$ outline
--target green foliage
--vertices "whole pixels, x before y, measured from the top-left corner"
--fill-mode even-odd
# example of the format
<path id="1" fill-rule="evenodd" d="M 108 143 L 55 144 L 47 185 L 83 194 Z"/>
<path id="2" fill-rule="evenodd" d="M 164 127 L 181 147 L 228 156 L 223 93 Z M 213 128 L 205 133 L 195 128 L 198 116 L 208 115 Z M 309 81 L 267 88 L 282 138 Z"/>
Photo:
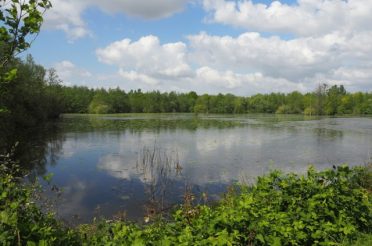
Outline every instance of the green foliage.
<path id="1" fill-rule="evenodd" d="M 20 172 L 16 163 L 12 161 L 9 155 L 5 156 L 0 156 L 1 160 L 0 165 L 0 242 L 5 245 L 79 245 L 79 239 L 78 234 L 72 230 L 64 227 L 58 221 L 54 219 L 54 215 L 50 213 L 44 214 L 32 198 L 34 191 L 39 187 L 36 185 L 27 185 L 23 183 L 21 178 L 19 178 Z"/>
<path id="2" fill-rule="evenodd" d="M 346 92 L 343 86 L 342 85 L 339 87 L 336 85 L 333 86 L 327 90 L 327 98 L 325 106 L 325 110 L 326 114 L 330 115 L 334 115 L 338 113 L 338 108 L 340 104 L 341 106 L 341 101 L 343 96 L 346 95 Z"/>
<path id="3" fill-rule="evenodd" d="M 31 0 L 27 1 L 23 0 L 0 0 L 0 84 L 0 121 L 5 120 L 2 118 L 8 118 L 9 114 L 14 118 L 14 108 L 9 108 L 9 104 L 12 105 L 18 103 L 10 101 L 16 96 L 22 97 L 25 95 L 13 94 L 19 92 L 13 90 L 14 82 L 22 76 L 18 76 L 19 70 L 17 66 L 19 65 L 19 61 L 15 59 L 15 56 L 29 48 L 39 32 L 43 19 L 42 14 L 52 6 L 49 0 Z M 39 117 L 40 115 L 36 113 L 34 116 Z M 37 92 L 32 96 L 37 97 Z"/>
<path id="4" fill-rule="evenodd" d="M 107 93 L 105 90 L 101 90 L 97 92 L 90 103 L 88 108 L 88 112 L 94 114 L 105 114 L 110 113 L 112 112 L 110 103 L 108 101 Z"/>
<path id="5" fill-rule="evenodd" d="M 172 219 L 168 220 L 160 219 L 148 225 L 142 225 L 119 221 L 95 221 L 91 224 L 81 225 L 75 229 L 67 229 L 50 214 L 43 214 L 31 198 L 34 187 L 27 186 L 15 177 L 18 171 L 8 156 L 3 156 L 0 167 L 0 239 L 3 245 L 192 245 L 357 245 L 366 245 L 365 241 L 370 242 L 372 233 L 372 217 L 371 188 L 372 166 L 351 168 L 344 166 L 319 172 L 310 167 L 306 175 L 286 174 L 276 171 L 259 178 L 254 186 L 233 186 L 221 201 L 213 206 L 201 205 L 193 206 L 186 202 L 173 213 Z M 44 177 L 50 181 L 51 174 Z"/>
<path id="6" fill-rule="evenodd" d="M 359 238 L 355 241 L 348 240 L 342 243 L 343 246 L 368 246 L 372 245 L 372 234 L 359 234 L 358 237 Z"/>
<path id="7" fill-rule="evenodd" d="M 312 107 L 307 107 L 306 109 L 305 107 L 304 114 L 305 115 L 316 115 L 316 110 Z"/>
<path id="8" fill-rule="evenodd" d="M 101 89 L 92 90 L 85 87 L 62 87 L 64 97 L 65 113 L 148 113 L 165 113 L 169 112 L 198 113 L 228 114 L 237 113 L 267 113 L 290 114 L 320 115 L 323 114 L 331 115 L 340 114 L 372 114 L 372 94 L 359 92 L 352 94 L 346 92 L 343 86 L 333 86 L 329 88 L 324 84 L 319 87 L 316 91 L 312 93 L 302 94 L 296 91 L 288 94 L 279 93 L 263 94 L 259 94 L 248 97 L 240 97 L 230 94 L 207 95 L 209 94 L 198 95 L 194 92 L 186 93 L 166 92 L 161 94 L 159 91 L 145 92 L 138 90 L 126 92 L 118 88 L 109 90 Z"/>
<path id="9" fill-rule="evenodd" d="M 281 105 L 276 111 L 277 114 L 288 114 L 292 113 L 291 108 L 287 105 Z"/>
<path id="10" fill-rule="evenodd" d="M 52 75 L 53 71 L 46 71 L 43 66 L 36 64 L 31 55 L 29 55 L 24 61 L 17 59 L 12 60 L 12 65 L 17 72 L 10 83 L 0 85 L 4 93 L 0 99 L 0 103 L 7 111 L 7 115 L 1 120 L 10 122 L 8 124 L 18 128 L 23 127 L 34 126 L 41 122 L 45 121 L 52 118 L 58 118 L 60 114 L 65 110 L 64 97 L 62 87 L 59 83 L 60 82 L 56 74 Z M 0 131 L 4 131 L 2 128 Z"/>
<path id="11" fill-rule="evenodd" d="M 40 30 L 41 25 L 43 21 L 42 15 L 44 11 L 51 7 L 51 4 L 49 0 L 32 0 L 28 1 L 10 0 L 0 0 L 0 21 L 1 25 L 0 32 L 0 41 L 2 49 L 2 53 L 0 63 L 1 68 L 15 55 L 25 50 L 30 47 L 32 41 L 29 40 L 29 36 L 37 34 Z"/>
<path id="12" fill-rule="evenodd" d="M 92 225 L 81 226 L 80 231 L 83 235 L 85 245 L 250 245 L 335 245 L 347 242 L 351 244 L 363 233 L 363 237 L 368 238 L 372 231 L 372 212 L 371 195 L 364 187 L 361 181 L 372 176 L 367 177 L 362 174 L 369 171 L 364 168 L 350 168 L 346 166 L 342 166 L 335 169 L 317 172 L 311 167 L 305 177 L 293 174 L 285 174 L 275 171 L 266 176 L 258 178 L 257 184 L 252 187 L 241 186 L 231 190 L 219 204 L 213 207 L 205 206 L 199 206 L 193 207 L 186 205 L 175 211 L 173 220 L 167 222 L 159 221 L 147 226 L 141 227 L 137 225 L 120 222 L 102 222 Z M 357 240 L 355 245 L 364 245 Z"/>

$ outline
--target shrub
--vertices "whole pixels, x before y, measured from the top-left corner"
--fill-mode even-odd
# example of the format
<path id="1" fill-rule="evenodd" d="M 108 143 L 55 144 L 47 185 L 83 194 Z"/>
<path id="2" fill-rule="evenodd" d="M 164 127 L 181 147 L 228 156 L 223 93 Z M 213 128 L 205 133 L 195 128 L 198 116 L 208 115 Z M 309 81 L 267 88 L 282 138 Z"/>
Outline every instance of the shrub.
<path id="1" fill-rule="evenodd" d="M 17 178 L 19 171 L 17 164 L 12 161 L 8 155 L 6 156 L 0 156 L 1 160 L 0 169 L 0 242 L 4 245 L 67 245 L 75 245 L 79 244 L 79 239 L 74 231 L 66 228 L 54 218 L 52 213 L 44 214 L 31 198 L 37 186 L 24 184 L 20 178 Z"/>
<path id="2" fill-rule="evenodd" d="M 187 203 L 174 211 L 172 219 L 168 220 L 160 219 L 151 224 L 143 226 L 131 223 L 118 221 L 100 221 L 80 226 L 75 229 L 68 229 L 56 220 L 52 214 L 45 214 L 31 201 L 32 193 L 35 188 L 25 185 L 16 178 L 16 169 L 7 167 L 15 164 L 6 156 L 0 166 L 0 241 L 5 245 L 197 245 L 324 245 L 351 244 L 362 245 L 363 239 L 371 242 L 372 224 L 371 184 L 372 175 L 371 166 L 351 168 L 344 166 L 319 172 L 310 167 L 306 175 L 286 174 L 276 171 L 259 178 L 254 186 L 237 186 L 232 188 L 219 203 L 214 206 L 199 205 L 194 207 Z"/>
<path id="3" fill-rule="evenodd" d="M 366 233 L 371 233 L 372 225 L 372 207 L 368 191 L 361 186 L 361 175 L 365 169 L 342 166 L 335 169 L 317 172 L 311 167 L 306 176 L 302 176 L 294 174 L 285 174 L 275 171 L 266 176 L 258 178 L 257 184 L 252 187 L 239 186 L 240 192 L 230 192 L 216 207 L 202 206 L 191 207 L 187 206 L 182 207 L 175 212 L 173 221 L 166 223 L 159 222 L 142 228 L 120 222 L 105 224 L 98 229 L 99 233 L 87 238 L 88 245 L 99 245 L 109 242 L 113 245 L 117 244 L 158 245 L 276 245 L 332 245 L 356 239 L 359 232 Z"/>

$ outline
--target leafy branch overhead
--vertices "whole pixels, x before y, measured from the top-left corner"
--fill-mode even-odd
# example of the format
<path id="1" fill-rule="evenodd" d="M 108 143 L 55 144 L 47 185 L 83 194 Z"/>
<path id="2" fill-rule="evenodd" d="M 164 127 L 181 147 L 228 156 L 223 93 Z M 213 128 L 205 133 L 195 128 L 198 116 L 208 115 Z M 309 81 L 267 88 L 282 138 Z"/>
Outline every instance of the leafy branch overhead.
<path id="1" fill-rule="evenodd" d="M 2 67 L 8 62 L 10 58 L 20 53 L 29 48 L 32 42 L 39 32 L 43 19 L 43 13 L 52 6 L 50 0 L 0 0 L 0 21 L 1 25 L 0 30 L 0 40 L 1 56 L 0 67 Z"/>

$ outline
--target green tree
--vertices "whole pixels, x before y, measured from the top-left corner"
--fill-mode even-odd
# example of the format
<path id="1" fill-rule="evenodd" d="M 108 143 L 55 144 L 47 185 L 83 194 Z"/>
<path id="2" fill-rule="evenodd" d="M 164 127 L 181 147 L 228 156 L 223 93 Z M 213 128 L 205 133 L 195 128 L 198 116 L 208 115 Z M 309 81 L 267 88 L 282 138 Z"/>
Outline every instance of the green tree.
<path id="1" fill-rule="evenodd" d="M 341 103 L 342 98 L 346 93 L 345 89 L 344 89 L 343 85 L 340 86 L 334 85 L 327 90 L 327 97 L 324 110 L 326 114 L 331 115 L 335 115 L 337 112 L 338 107 L 342 104 Z"/>
<path id="2" fill-rule="evenodd" d="M 337 108 L 337 113 L 340 114 L 351 114 L 353 110 L 354 104 L 353 99 L 351 94 L 347 94 L 343 95 L 340 101 L 340 105 Z"/>
<path id="3" fill-rule="evenodd" d="M 73 87 L 62 87 L 64 100 L 65 108 L 64 113 L 87 113 L 89 105 L 93 98 L 94 94 L 94 90 L 84 87 L 73 86 Z"/>
<path id="4" fill-rule="evenodd" d="M 324 107 L 328 85 L 324 83 L 325 84 L 319 84 L 315 91 L 316 98 L 314 106 L 315 112 L 318 115 L 323 115 L 324 113 Z"/>
<path id="5" fill-rule="evenodd" d="M 140 89 L 134 91 L 132 90 L 128 93 L 131 110 L 131 112 L 136 113 L 140 113 L 144 112 L 144 95 Z"/>
<path id="6" fill-rule="evenodd" d="M 13 66 L 17 69 L 17 76 L 13 78 L 10 84 L 6 87 L 7 91 L 2 99 L 2 103 L 7 109 L 9 113 L 7 120 L 10 120 L 13 125 L 20 126 L 31 126 L 37 124 L 38 122 L 46 120 L 48 113 L 46 107 L 47 105 L 45 99 L 45 80 L 46 70 L 40 65 L 36 64 L 33 58 L 29 55 L 25 61 L 17 60 L 12 61 Z"/>
<path id="7" fill-rule="evenodd" d="M 245 102 L 244 98 L 240 97 L 236 97 L 233 102 L 234 108 L 233 112 L 236 114 L 241 114 L 246 112 L 246 100 Z"/>
<path id="8" fill-rule="evenodd" d="M 101 114 L 112 113 L 112 105 L 110 104 L 108 95 L 107 91 L 103 89 L 98 89 L 100 90 L 97 90 L 91 102 L 90 103 L 88 108 L 88 112 L 92 114 Z"/>
<path id="9" fill-rule="evenodd" d="M 46 83 L 45 92 L 45 106 L 46 104 L 48 114 L 47 115 L 48 118 L 58 118 L 60 114 L 64 112 L 65 110 L 65 99 L 63 93 L 62 84 L 61 86 L 62 81 L 58 76 L 55 69 L 52 68 L 47 71 Z"/>
<path id="10" fill-rule="evenodd" d="M 39 33 L 43 19 L 42 14 L 52 6 L 49 0 L 0 0 L 0 21 L 1 25 L 0 30 L 0 41 L 2 48 L 2 56 L 0 62 L 0 67 L 3 67 L 11 58 L 29 48 L 36 35 Z"/>
<path id="11" fill-rule="evenodd" d="M 43 20 L 42 16 L 45 11 L 51 7 L 51 4 L 49 0 L 0 0 L 0 82 L 0 97 L 2 98 L 7 97 L 14 92 L 12 90 L 12 86 L 9 85 L 17 75 L 17 69 L 14 65 L 18 62 L 12 62 L 15 56 L 30 47 L 31 44 L 40 30 Z M 0 100 L 0 117 L 2 117 L 4 113 L 8 113 L 9 109 L 4 104 L 4 100 Z"/>
<path id="12" fill-rule="evenodd" d="M 108 93 L 109 101 L 112 107 L 112 111 L 115 113 L 126 113 L 130 112 L 130 108 L 128 95 L 118 87 L 119 88 L 113 89 L 109 89 Z"/>
<path id="13" fill-rule="evenodd" d="M 209 113 L 210 111 L 210 99 L 211 97 L 207 94 L 203 94 L 203 95 L 198 97 L 195 103 L 193 110 L 194 113 Z"/>

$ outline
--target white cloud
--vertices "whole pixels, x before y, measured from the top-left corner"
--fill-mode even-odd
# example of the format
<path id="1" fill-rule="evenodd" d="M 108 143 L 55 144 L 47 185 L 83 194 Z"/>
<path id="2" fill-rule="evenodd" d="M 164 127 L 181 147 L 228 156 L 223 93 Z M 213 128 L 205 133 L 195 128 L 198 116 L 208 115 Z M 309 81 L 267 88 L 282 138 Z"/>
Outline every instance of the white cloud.
<path id="1" fill-rule="evenodd" d="M 158 85 L 159 83 L 157 80 L 144 74 L 141 74 L 137 72 L 133 71 L 128 72 L 123 70 L 124 69 L 119 69 L 119 74 L 123 79 L 128 80 L 133 82 L 137 82 L 141 83 L 142 82 L 148 85 L 153 86 Z"/>
<path id="2" fill-rule="evenodd" d="M 91 35 L 91 32 L 82 16 L 83 12 L 90 7 L 96 7 L 103 11 L 114 14 L 117 13 L 122 13 L 129 16 L 133 16 L 145 19 L 156 19 L 168 17 L 183 10 L 189 0 L 153 0 L 149 1 L 145 0 L 89 0 L 51 0 L 53 7 L 46 12 L 44 26 L 47 29 L 54 29 L 61 30 L 65 32 L 69 41 L 72 42 L 77 39 Z"/>
<path id="3" fill-rule="evenodd" d="M 186 42 L 162 43 L 157 36 L 148 35 L 137 40 L 123 39 L 96 50 L 96 54 L 100 62 L 116 67 L 118 72 L 114 75 L 104 76 L 90 75 L 90 80 L 99 79 L 107 84 L 93 85 L 111 87 L 121 86 L 125 89 L 134 89 L 170 91 L 170 90 L 185 91 L 194 90 L 200 93 L 209 93 L 228 92 L 244 95 L 262 92 L 299 90 L 304 91 L 313 90 L 318 82 L 341 83 L 353 90 L 362 90 L 371 89 L 372 74 L 370 73 L 372 66 L 370 59 L 372 55 L 372 15 L 369 15 L 372 5 L 372 1 L 360 0 L 343 1 L 339 0 L 299 0 L 294 4 L 289 5 L 274 1 L 270 5 L 258 4 L 248 1 L 203 0 L 203 5 L 210 15 L 210 21 L 243 27 L 249 30 L 236 37 L 228 36 L 215 36 L 204 33 L 189 35 Z M 90 6 L 96 6 L 111 13 L 117 12 L 139 16 L 141 11 L 143 18 L 163 17 L 178 11 L 185 5 L 187 1 L 175 1 L 168 5 L 172 11 L 163 6 L 168 1 L 160 0 L 145 4 L 144 1 L 118 1 L 114 0 L 104 1 L 65 1 L 55 0 L 60 5 L 56 7 L 57 14 L 49 16 L 49 25 L 56 25 L 61 21 L 60 28 L 69 33 L 72 39 L 86 35 L 89 31 L 80 16 L 83 11 Z M 66 62 L 57 67 L 62 78 L 68 81 L 88 81 L 87 70 L 69 66 Z M 151 14 L 146 12 L 152 4 L 164 7 L 164 14 Z M 290 40 L 287 36 L 261 34 L 262 31 L 295 34 Z M 138 13 L 132 9 L 138 9 Z"/>
<path id="4" fill-rule="evenodd" d="M 372 15 L 370 14 L 372 10 L 372 1 L 368 0 L 298 0 L 293 4 L 285 4 L 278 1 L 274 1 L 268 5 L 247 0 L 228 1 L 224 0 L 203 0 L 204 9 L 209 13 L 209 21 L 241 27 L 251 31 L 289 33 L 304 36 L 315 36 L 322 35 L 336 31 L 342 32 L 354 30 L 371 30 Z"/>
<path id="5" fill-rule="evenodd" d="M 102 49 L 98 49 L 96 52 L 99 60 L 104 63 L 114 65 L 120 68 L 119 72 L 122 77 L 134 81 L 143 81 L 144 83 L 153 85 L 157 84 L 162 80 L 171 80 L 177 78 L 188 77 L 192 76 L 192 71 L 187 62 L 186 55 L 186 45 L 182 42 L 163 44 L 161 44 L 158 38 L 154 36 L 141 37 L 138 41 L 132 42 L 131 40 L 127 39 L 115 42 Z"/>
<path id="6" fill-rule="evenodd" d="M 332 46 L 338 43 L 338 37 L 334 37 L 332 43 L 327 43 L 326 38 L 318 39 L 311 38 L 297 39 L 287 41 L 275 36 L 267 38 L 263 37 L 258 33 L 244 33 L 236 38 L 229 36 L 211 36 L 204 33 L 189 37 L 193 60 L 198 61 L 198 63 L 211 65 L 220 70 L 228 69 L 249 72 L 257 72 L 274 77 L 280 77 L 292 80 L 296 80 L 313 74 L 317 72 L 327 71 L 331 65 L 336 65 L 340 62 L 337 57 L 338 53 L 330 55 Z"/>
<path id="7" fill-rule="evenodd" d="M 235 71 L 235 76 L 215 75 L 231 86 L 231 78 L 245 78 L 244 81 L 252 81 L 252 74 L 261 74 L 264 78 L 256 80 L 262 82 L 271 81 L 276 83 L 280 80 L 290 82 L 282 84 L 285 91 L 285 87 L 297 84 L 304 90 L 312 90 L 319 81 L 338 81 L 346 85 L 353 85 L 361 91 L 371 81 L 372 77 L 368 70 L 371 66 L 370 58 L 372 54 L 372 44 L 367 41 L 372 39 L 372 32 L 360 32 L 347 35 L 336 33 L 329 34 L 319 37 L 305 37 L 288 40 L 284 40 L 277 36 L 264 37 L 257 33 L 244 33 L 235 38 L 228 36 L 213 36 L 203 33 L 189 37 L 190 45 L 190 60 L 202 66 L 207 66 L 219 71 Z M 273 88 L 271 84 L 267 84 L 269 90 Z M 216 85 L 220 83 L 216 80 Z"/>
<path id="8" fill-rule="evenodd" d="M 368 70 L 370 66 L 366 67 L 366 63 L 372 54 L 372 46 L 368 40 L 372 36 L 370 32 L 362 32 L 345 35 L 338 33 L 333 33 L 317 37 L 303 37 L 290 40 L 284 40 L 278 36 L 264 37 L 257 33 L 246 32 L 237 37 L 225 36 L 213 36 L 203 33 L 188 37 L 189 45 L 181 42 L 174 43 L 160 44 L 159 38 L 152 36 L 141 37 L 137 42 L 126 39 L 112 43 L 106 47 L 96 51 L 97 56 L 100 61 L 118 67 L 121 82 L 136 88 L 167 90 L 175 89 L 181 91 L 194 90 L 198 92 L 230 92 L 245 95 L 261 92 L 280 91 L 286 92 L 295 90 L 306 91 L 314 89 L 318 82 L 342 83 L 351 87 L 356 90 L 360 90 L 366 87 L 372 77 Z"/>
<path id="9" fill-rule="evenodd" d="M 81 14 L 87 6 L 84 1 L 64 0 L 52 0 L 53 7 L 45 13 L 44 19 L 45 19 L 43 27 L 47 29 L 55 29 L 64 31 L 67 35 L 68 41 L 73 41 L 79 38 L 81 38 L 90 34 L 90 32 L 86 25 L 85 21 L 81 18 Z"/>
<path id="10" fill-rule="evenodd" d="M 251 94 L 263 92 L 274 91 L 281 91 L 287 92 L 295 90 L 303 91 L 307 89 L 303 85 L 299 83 L 295 83 L 285 79 L 281 78 L 275 78 L 267 77 L 260 73 L 251 73 L 241 74 L 230 70 L 222 72 L 216 70 L 209 67 L 202 67 L 197 70 L 197 75 L 196 79 L 199 83 L 203 83 L 212 87 L 219 87 L 219 91 L 228 91 L 233 92 L 236 94 Z"/>
<path id="11" fill-rule="evenodd" d="M 241 86 L 244 79 L 245 80 L 250 81 L 254 81 L 256 76 L 258 77 L 262 77 L 262 75 L 258 74 L 250 76 L 244 76 L 236 74 L 235 73 L 231 71 L 227 71 L 223 73 L 220 73 L 219 71 L 212 69 L 208 67 L 202 67 L 197 70 L 197 78 L 202 81 L 204 81 L 209 84 L 216 86 L 231 88 L 236 88 Z"/>
<path id="12" fill-rule="evenodd" d="M 93 0 L 94 3 L 101 8 L 112 13 L 124 13 L 130 16 L 134 16 L 139 17 L 146 19 L 155 19 L 167 17 L 176 13 L 182 10 L 185 6 L 188 0 L 150 0 L 152 1 L 144 0 L 104 0 L 106 1 L 98 0 Z"/>
<path id="13" fill-rule="evenodd" d="M 76 85 L 88 85 L 92 78 L 93 78 L 92 74 L 88 71 L 84 69 L 79 68 L 74 64 L 70 61 L 65 60 L 55 64 L 54 67 L 56 69 L 57 73 L 63 82 L 67 85 L 75 84 Z"/>
<path id="14" fill-rule="evenodd" d="M 96 51 L 97 56 L 100 61 L 117 67 L 121 82 L 134 89 L 139 88 L 152 90 L 156 89 L 168 91 L 174 89 L 181 91 L 193 90 L 203 93 L 229 92 L 244 95 L 264 92 L 279 91 L 287 92 L 295 90 L 304 91 L 313 90 L 318 82 L 342 83 L 354 90 L 362 90 L 367 87 L 372 76 L 368 70 L 372 65 L 367 65 L 372 53 L 372 46 L 369 42 L 372 32 L 360 32 L 347 35 L 340 33 L 333 33 L 317 37 L 302 37 L 289 40 L 285 40 L 277 36 L 264 37 L 258 33 L 246 32 L 237 37 L 225 36 L 214 36 L 202 33 L 188 37 L 188 45 L 182 42 L 161 44 L 159 38 L 152 36 L 145 36 L 136 41 L 126 39 L 112 43 L 106 47 Z"/>

